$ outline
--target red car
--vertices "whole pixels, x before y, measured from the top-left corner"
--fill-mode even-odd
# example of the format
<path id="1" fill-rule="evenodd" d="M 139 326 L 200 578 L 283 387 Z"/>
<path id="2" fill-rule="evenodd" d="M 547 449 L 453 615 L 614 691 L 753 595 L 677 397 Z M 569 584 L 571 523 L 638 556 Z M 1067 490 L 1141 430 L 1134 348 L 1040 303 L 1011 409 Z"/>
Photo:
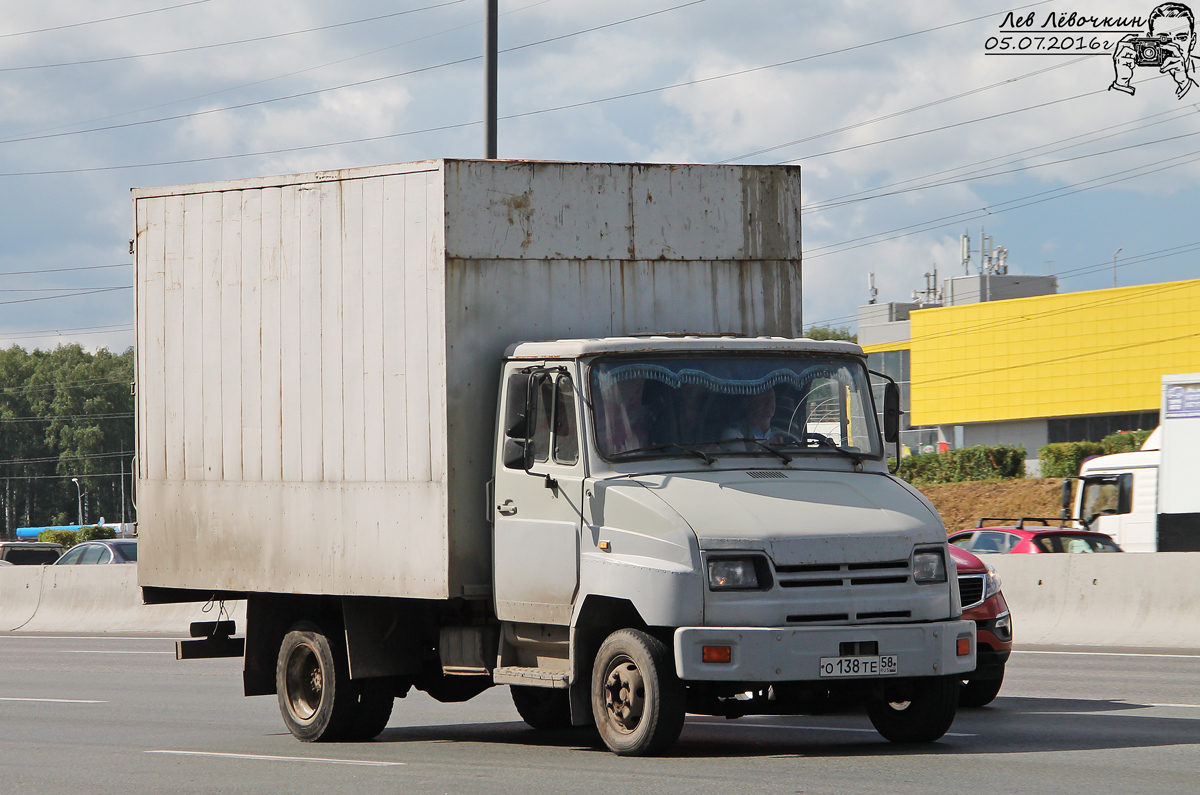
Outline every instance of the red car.
<path id="1" fill-rule="evenodd" d="M 1007 553 L 1072 553 L 1117 552 L 1123 551 L 1108 535 L 1090 531 L 1049 525 L 1052 520 L 1023 518 L 1011 526 L 988 523 L 1011 522 L 1015 520 L 983 519 L 977 528 L 960 531 L 949 536 L 949 541 L 952 545 L 976 554 Z M 1025 524 L 1037 521 L 1042 524 L 1029 527 Z"/>
<path id="2" fill-rule="evenodd" d="M 950 551 L 957 570 L 964 619 L 975 621 L 977 629 L 977 668 L 963 682 L 959 704 L 966 707 L 982 707 L 994 700 L 1002 685 L 1005 666 L 1012 649 L 1012 629 L 1010 612 L 1000 590 L 1001 582 L 994 569 L 969 552 L 952 545 Z"/>

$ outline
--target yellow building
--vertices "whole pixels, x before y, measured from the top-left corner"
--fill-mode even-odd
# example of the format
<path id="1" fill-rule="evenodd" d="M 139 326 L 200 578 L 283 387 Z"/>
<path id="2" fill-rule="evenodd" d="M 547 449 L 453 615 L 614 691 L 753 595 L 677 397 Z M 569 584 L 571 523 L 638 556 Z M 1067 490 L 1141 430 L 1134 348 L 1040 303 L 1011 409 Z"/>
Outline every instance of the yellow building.
<path id="1" fill-rule="evenodd" d="M 859 335 L 874 367 L 909 382 L 909 423 L 928 430 L 909 433 L 920 446 L 928 445 L 932 439 L 957 447 L 978 444 L 1022 444 L 1030 459 L 1036 458 L 1038 447 L 1049 442 L 1097 439 L 1117 430 L 1153 427 L 1157 424 L 1162 374 L 1200 372 L 1200 280 L 1185 281 L 1062 294 L 1051 294 L 932 308 L 910 308 L 904 313 L 908 328 L 891 333 L 894 340 L 879 342 L 880 334 Z"/>

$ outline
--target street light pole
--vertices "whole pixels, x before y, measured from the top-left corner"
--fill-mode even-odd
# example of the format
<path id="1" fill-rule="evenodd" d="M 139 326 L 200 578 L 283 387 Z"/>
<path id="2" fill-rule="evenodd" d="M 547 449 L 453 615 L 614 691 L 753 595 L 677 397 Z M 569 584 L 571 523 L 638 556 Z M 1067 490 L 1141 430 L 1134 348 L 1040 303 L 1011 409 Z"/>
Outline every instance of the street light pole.
<path id="1" fill-rule="evenodd" d="M 485 159 L 497 159 L 497 62 L 498 18 L 498 0 L 486 0 L 485 41 Z"/>
<path id="2" fill-rule="evenodd" d="M 1118 248 L 1113 256 L 1113 287 L 1116 288 L 1117 286 L 1117 260 L 1118 256 L 1123 249 L 1124 248 Z"/>
<path id="3" fill-rule="evenodd" d="M 76 485 L 77 491 L 77 524 L 82 527 L 82 500 L 81 487 L 78 478 L 72 478 L 72 482 Z"/>

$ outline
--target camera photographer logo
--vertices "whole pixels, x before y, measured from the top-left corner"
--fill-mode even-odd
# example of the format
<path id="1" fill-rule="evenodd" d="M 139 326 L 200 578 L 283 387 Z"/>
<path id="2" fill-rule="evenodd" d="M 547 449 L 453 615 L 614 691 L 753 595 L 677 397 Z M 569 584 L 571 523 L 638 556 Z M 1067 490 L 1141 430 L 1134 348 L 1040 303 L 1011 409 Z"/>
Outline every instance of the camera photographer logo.
<path id="1" fill-rule="evenodd" d="M 1132 83 L 1136 68 L 1156 68 L 1160 74 L 1170 75 L 1174 82 L 1176 97 L 1182 99 L 1197 83 L 1197 62 L 1193 54 L 1196 43 L 1195 18 L 1189 6 L 1176 2 L 1166 2 L 1154 8 L 1148 18 L 1146 35 L 1128 34 L 1116 43 L 1113 53 L 1114 79 L 1108 89 L 1133 95 L 1136 90 Z"/>

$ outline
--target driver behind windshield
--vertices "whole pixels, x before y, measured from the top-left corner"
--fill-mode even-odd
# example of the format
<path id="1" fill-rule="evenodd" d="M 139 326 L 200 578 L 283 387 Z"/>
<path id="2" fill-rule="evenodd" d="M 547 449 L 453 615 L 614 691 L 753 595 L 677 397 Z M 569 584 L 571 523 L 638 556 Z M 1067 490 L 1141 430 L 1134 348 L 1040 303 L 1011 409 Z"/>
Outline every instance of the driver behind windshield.
<path id="1" fill-rule="evenodd" d="M 772 437 L 771 423 L 775 413 L 776 400 L 774 389 L 766 389 L 760 393 L 744 396 L 736 407 L 737 413 L 734 420 L 722 433 L 720 437 L 721 441 L 738 440 L 757 440 L 764 441 Z M 744 448 L 751 451 L 755 446 L 747 441 Z"/>

